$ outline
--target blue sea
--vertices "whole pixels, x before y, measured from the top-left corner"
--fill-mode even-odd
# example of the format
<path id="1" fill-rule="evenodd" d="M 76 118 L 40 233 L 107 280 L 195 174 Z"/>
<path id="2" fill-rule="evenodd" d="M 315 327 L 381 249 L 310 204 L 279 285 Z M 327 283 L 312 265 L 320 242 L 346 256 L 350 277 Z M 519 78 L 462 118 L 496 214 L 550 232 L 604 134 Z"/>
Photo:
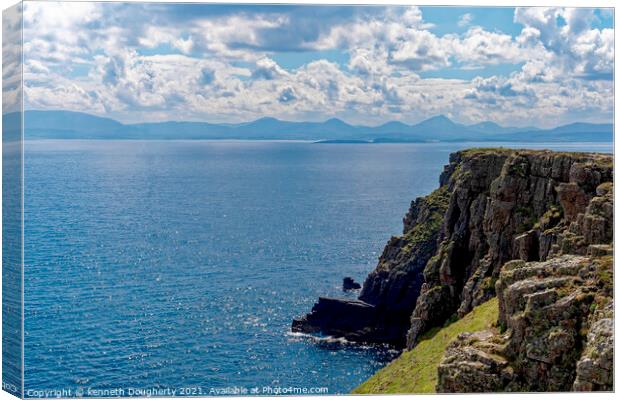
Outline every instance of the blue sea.
<path id="1" fill-rule="evenodd" d="M 174 395 L 229 394 L 237 390 L 275 390 L 297 388 L 331 394 L 348 393 L 398 354 L 389 348 L 350 345 L 339 341 L 291 335 L 290 320 L 309 311 L 319 295 L 344 296 L 340 289 L 343 277 L 351 276 L 360 282 L 372 270 L 388 238 L 402 231 L 402 220 L 413 198 L 433 191 L 450 153 L 460 148 L 499 145 L 490 143 L 419 144 L 317 144 L 302 142 L 248 141 L 25 141 L 25 395 L 33 398 L 44 390 L 65 390 L 76 396 L 114 395 L 114 389 L 127 396 L 154 393 L 139 390 L 175 390 Z M 571 144 L 509 145 L 575 151 L 612 151 L 612 144 Z"/>

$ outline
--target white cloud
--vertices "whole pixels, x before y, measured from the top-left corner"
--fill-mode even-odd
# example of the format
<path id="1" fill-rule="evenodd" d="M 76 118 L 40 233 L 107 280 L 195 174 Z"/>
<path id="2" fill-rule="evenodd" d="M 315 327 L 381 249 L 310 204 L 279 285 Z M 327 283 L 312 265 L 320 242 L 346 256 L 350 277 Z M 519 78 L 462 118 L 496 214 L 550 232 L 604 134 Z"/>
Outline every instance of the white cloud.
<path id="1" fill-rule="evenodd" d="M 474 19 L 474 16 L 470 13 L 466 13 L 462 15 L 461 15 L 457 23 L 458 26 L 461 27 L 465 27 L 471 24 L 471 23 Z"/>
<path id="2" fill-rule="evenodd" d="M 479 27 L 473 27 L 467 31 L 463 37 L 454 41 L 453 53 L 456 59 L 464 63 L 469 66 L 480 66 L 504 63 L 516 63 L 529 58 L 529 54 L 514 41 L 510 35 L 487 31 Z"/>
<path id="3" fill-rule="evenodd" d="M 20 30 L 22 11 L 21 3 L 18 4 L 5 10 L 2 14 L 2 24 L 3 44 L 2 53 L 3 57 L 2 64 L 2 88 L 3 92 L 2 107 L 4 113 L 20 111 L 23 97 L 22 84 L 22 49 L 20 45 Z"/>
<path id="4" fill-rule="evenodd" d="M 286 76 L 288 73 L 283 69 L 274 61 L 267 57 L 259 59 L 256 63 L 256 67 L 252 73 L 252 79 L 260 79 L 271 80 Z"/>
<path id="5" fill-rule="evenodd" d="M 62 108 L 120 116 L 124 120 L 157 119 L 192 119 L 238 121 L 269 115 L 292 119 L 324 119 L 335 114 L 357 123 L 379 123 L 393 118 L 412 122 L 433 114 L 447 114 L 469 123 L 491 118 L 507 124 L 560 122 L 581 115 L 604 120 L 612 113 L 613 86 L 610 80 L 614 62 L 613 30 L 591 28 L 596 17 L 590 9 L 516 8 L 514 19 L 525 26 L 517 37 L 471 25 L 474 14 L 462 14 L 460 26 L 471 26 L 464 34 L 437 35 L 418 7 L 369 8 L 357 13 L 342 8 L 319 16 L 280 12 L 262 12 L 196 16 L 184 19 L 182 24 L 170 16 L 166 9 L 135 5 L 131 12 L 114 3 L 74 3 L 68 10 L 65 3 L 27 3 L 25 42 L 26 102 L 32 108 Z M 290 71 L 275 62 L 279 51 L 336 51 L 348 55 L 345 65 L 317 59 Z M 447 69 L 483 69 L 500 64 L 522 65 L 513 73 L 468 80 L 420 78 L 426 72 Z M 76 68 L 87 72 L 74 75 Z"/>
<path id="6" fill-rule="evenodd" d="M 610 79 L 613 68 L 614 52 L 613 47 L 614 41 L 612 29 L 592 29 L 591 25 L 595 18 L 594 9 L 582 8 L 539 8 L 516 8 L 514 20 L 526 26 L 518 40 L 524 45 L 540 45 L 552 56 L 548 57 L 549 65 L 560 65 L 566 75 L 581 76 L 587 79 Z M 563 21 L 563 25 L 559 21 Z"/>
<path id="7" fill-rule="evenodd" d="M 445 37 L 439 38 L 428 31 L 423 30 L 421 31 L 413 30 L 408 32 L 406 40 L 400 41 L 394 45 L 394 49 L 389 56 L 392 62 L 406 66 L 414 71 L 422 71 L 436 69 L 451 66 L 450 58 L 454 44 L 454 38 L 450 37 Z"/>

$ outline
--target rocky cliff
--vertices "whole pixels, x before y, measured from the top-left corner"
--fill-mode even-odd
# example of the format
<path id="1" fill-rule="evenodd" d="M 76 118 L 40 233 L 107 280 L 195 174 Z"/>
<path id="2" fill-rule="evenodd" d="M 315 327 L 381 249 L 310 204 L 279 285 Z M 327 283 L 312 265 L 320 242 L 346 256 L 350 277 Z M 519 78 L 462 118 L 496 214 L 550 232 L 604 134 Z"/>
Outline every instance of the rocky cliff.
<path id="1" fill-rule="evenodd" d="M 351 341 L 392 344 L 398 347 L 404 347 L 412 313 L 419 295 L 423 281 L 423 272 L 426 264 L 436 251 L 445 214 L 450 198 L 447 185 L 443 185 L 428 196 L 419 198 L 412 202 L 410 209 L 404 219 L 404 230 L 402 236 L 391 238 L 386 245 L 375 269 L 369 274 L 364 283 L 358 300 L 338 299 L 321 297 L 309 314 L 293 321 L 292 331 L 311 333 L 320 332 L 324 334 L 343 337 Z"/>
<path id="2" fill-rule="evenodd" d="M 474 307 L 497 295 L 500 300 L 500 325 L 503 331 L 479 333 L 456 344 L 440 369 L 443 373 L 437 389 L 444 391 L 461 390 L 468 383 L 467 372 L 450 377 L 448 371 L 463 370 L 471 363 L 470 353 L 479 354 L 481 348 L 469 346 L 469 342 L 480 342 L 481 346 L 502 347 L 501 351 L 486 352 L 486 362 L 497 361 L 490 368 L 498 373 L 498 383 L 491 389 L 510 388 L 517 390 L 557 390 L 607 387 L 603 377 L 594 382 L 587 375 L 606 363 L 606 359 L 586 356 L 587 352 L 602 353 L 595 347 L 610 337 L 605 329 L 611 312 L 600 298 L 610 299 L 612 291 L 599 288 L 602 274 L 612 274 L 599 269 L 600 260 L 612 253 L 613 225 L 613 157 L 609 155 L 525 150 L 490 149 L 472 149 L 452 154 L 440 178 L 440 188 L 430 195 L 414 201 L 404 221 L 403 235 L 389 240 L 376 268 L 366 279 L 359 300 L 320 299 L 311 312 L 293 323 L 294 330 L 342 336 L 358 341 L 383 342 L 414 347 L 422 334 L 430 328 L 465 315 Z M 557 339 L 574 344 L 577 350 L 561 356 L 561 362 L 549 355 L 536 357 L 532 351 L 523 360 L 516 357 L 529 347 L 547 346 Z M 529 379 L 528 371 L 540 371 L 546 367 L 550 372 L 545 377 L 545 382 L 555 381 L 552 376 L 570 376 L 569 380 L 530 387 L 515 382 Z M 537 299 L 528 306 L 523 300 L 528 294 Z M 533 295 L 555 291 L 543 300 Z M 526 310 L 533 312 L 539 320 L 528 319 Z M 575 325 L 568 329 L 561 322 L 566 320 Z"/>
<path id="3" fill-rule="evenodd" d="M 607 155 L 542 151 L 474 150 L 453 154 L 444 174 L 449 176 L 447 185 L 451 196 L 444 220 L 437 254 L 431 258 L 424 270 L 424 283 L 411 319 L 411 327 L 408 334 L 408 348 L 414 346 L 420 335 L 430 327 L 438 325 L 455 313 L 459 317 L 467 313 L 475 306 L 495 295 L 495 283 L 499 276 L 501 266 L 511 260 L 542 261 L 559 254 L 585 254 L 589 251 L 606 253 L 611 251 L 613 228 L 613 204 L 610 200 L 613 168 L 613 158 Z M 597 196 L 597 187 L 601 194 L 607 193 L 608 197 Z"/>
<path id="4" fill-rule="evenodd" d="M 613 390 L 613 312 L 611 279 L 613 267 L 611 256 L 593 257 L 565 255 L 540 262 L 511 261 L 503 266 L 496 286 L 499 300 L 499 322 L 497 328 L 471 333 L 462 333 L 448 348 L 438 368 L 437 392 L 556 391 Z"/>

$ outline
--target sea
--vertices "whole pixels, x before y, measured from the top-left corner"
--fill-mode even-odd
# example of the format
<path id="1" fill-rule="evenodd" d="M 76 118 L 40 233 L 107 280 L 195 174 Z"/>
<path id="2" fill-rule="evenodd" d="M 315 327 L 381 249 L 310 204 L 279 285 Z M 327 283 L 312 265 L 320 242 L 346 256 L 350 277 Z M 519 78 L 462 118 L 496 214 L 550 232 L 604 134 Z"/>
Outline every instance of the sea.
<path id="1" fill-rule="evenodd" d="M 613 152 L 611 143 L 529 143 L 328 144 L 288 141 L 230 141 L 26 140 L 25 145 L 25 242 L 25 323 L 25 396 L 32 397 L 64 391 L 64 396 L 89 397 L 166 395 L 177 396 L 248 394 L 346 394 L 399 354 L 389 347 L 356 345 L 328 337 L 297 335 L 290 333 L 291 320 L 308 312 L 319 296 L 356 296 L 341 292 L 342 278 L 349 275 L 360 283 L 374 267 L 387 239 L 402 232 L 402 220 L 412 200 L 433 191 L 451 152 L 470 147 L 548 148 L 557 150 Z"/>

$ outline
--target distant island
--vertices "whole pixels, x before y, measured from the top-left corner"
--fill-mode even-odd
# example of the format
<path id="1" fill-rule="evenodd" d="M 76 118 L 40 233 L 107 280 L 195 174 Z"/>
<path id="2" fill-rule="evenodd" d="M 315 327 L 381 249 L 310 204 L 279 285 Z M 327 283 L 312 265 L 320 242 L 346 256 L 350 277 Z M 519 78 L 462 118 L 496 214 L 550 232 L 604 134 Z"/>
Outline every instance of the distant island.
<path id="1" fill-rule="evenodd" d="M 335 117 L 322 122 L 293 122 L 267 117 L 248 122 L 235 124 L 173 121 L 150 123 L 124 124 L 115 120 L 78 112 L 54 110 L 26 110 L 25 115 L 25 139 L 146 139 L 169 140 L 174 139 L 191 140 L 204 139 L 267 140 L 306 140 L 324 143 L 406 143 L 487 141 L 492 142 L 613 142 L 613 124 L 596 124 L 579 122 L 548 129 L 532 127 L 504 127 L 490 121 L 469 125 L 457 123 L 442 115 L 432 117 L 414 125 L 393 121 L 377 126 L 351 125 Z M 2 116 L 6 124 L 19 115 L 14 113 Z"/>

